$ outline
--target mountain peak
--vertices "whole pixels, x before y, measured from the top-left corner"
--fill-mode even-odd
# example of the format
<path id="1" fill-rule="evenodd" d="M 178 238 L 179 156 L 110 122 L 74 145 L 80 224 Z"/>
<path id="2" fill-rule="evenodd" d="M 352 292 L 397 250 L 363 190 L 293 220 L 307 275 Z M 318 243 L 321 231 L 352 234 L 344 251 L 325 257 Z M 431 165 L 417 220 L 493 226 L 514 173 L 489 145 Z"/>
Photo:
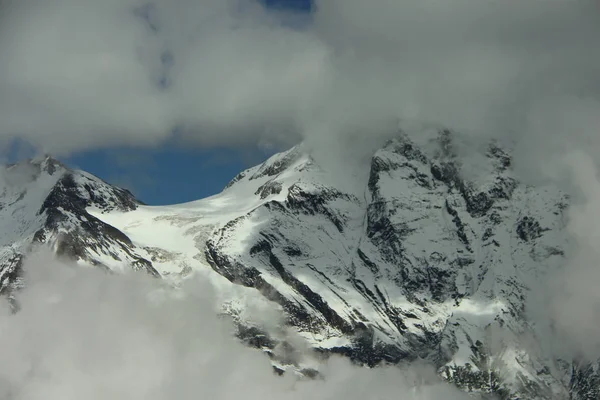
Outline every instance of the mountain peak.
<path id="1" fill-rule="evenodd" d="M 96 265 L 114 264 L 114 256 L 118 253 L 112 248 L 125 248 L 131 245 L 131 241 L 121 232 L 88 213 L 88 209 L 93 209 L 101 213 L 115 211 L 124 212 L 134 210 L 140 203 L 129 191 L 110 185 L 97 177 L 84 171 L 74 170 L 50 155 L 44 154 L 6 167 L 0 177 L 0 225 L 3 229 L 0 238 L 0 291 L 6 287 L 6 283 L 2 284 L 2 271 L 15 270 L 15 254 L 19 256 L 19 260 L 30 251 L 32 247 L 39 245 L 50 246 L 57 254 L 65 256 L 75 261 Z M 117 262 L 125 266 L 144 269 L 155 275 L 150 262 L 135 254 L 135 250 L 129 249 L 126 257 L 121 256 Z"/>
<path id="2" fill-rule="evenodd" d="M 29 162 L 35 165 L 39 165 L 42 171 L 46 172 L 51 175 L 55 173 L 60 170 L 69 170 L 69 168 L 63 163 L 49 154 L 45 154 L 40 156 L 32 158 Z"/>
<path id="3" fill-rule="evenodd" d="M 214 282 L 217 297 L 239 325 L 239 337 L 249 344 L 267 351 L 282 368 L 302 368 L 300 361 L 277 360 L 277 348 L 286 341 L 270 330 L 272 321 L 261 325 L 261 316 L 251 312 L 255 304 L 275 304 L 285 312 L 285 322 L 322 354 L 341 354 L 366 365 L 422 358 L 432 362 L 442 377 L 468 391 L 497 394 L 504 398 L 541 399 L 585 398 L 583 384 L 598 378 L 573 361 L 557 364 L 551 357 L 523 342 L 522 336 L 536 337 L 537 329 L 522 311 L 531 288 L 544 272 L 563 263 L 565 197 L 558 189 L 524 186 L 513 175 L 509 154 L 493 145 L 482 159 L 481 173 L 471 178 L 461 172 L 466 160 L 454 152 L 453 134 L 433 132 L 431 138 L 419 136 L 420 144 L 402 136 L 375 152 L 368 163 L 359 163 L 368 181 L 350 171 L 329 171 L 297 147 L 241 173 L 222 193 L 190 203 L 157 207 L 142 206 L 129 192 L 113 186 L 84 171 L 71 171 L 49 156 L 34 163 L 44 172 L 39 179 L 6 191 L 12 198 L 0 197 L 0 226 L 16 227 L 0 241 L 0 282 L 14 280 L 17 256 L 26 254 L 31 243 L 51 247 L 58 255 L 111 270 L 138 269 L 177 284 L 194 273 Z M 498 332 L 499 342 L 491 342 L 489 331 Z"/>

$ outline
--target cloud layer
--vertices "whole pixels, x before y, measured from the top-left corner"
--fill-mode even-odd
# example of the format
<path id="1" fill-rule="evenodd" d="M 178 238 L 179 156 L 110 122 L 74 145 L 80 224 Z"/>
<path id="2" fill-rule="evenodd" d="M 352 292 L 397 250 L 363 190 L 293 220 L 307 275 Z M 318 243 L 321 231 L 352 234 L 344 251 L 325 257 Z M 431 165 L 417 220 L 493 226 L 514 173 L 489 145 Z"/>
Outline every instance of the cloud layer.
<path id="1" fill-rule="evenodd" d="M 281 378 L 273 373 L 268 358 L 259 351 L 245 347 L 232 338 L 233 329 L 229 322 L 216 316 L 211 287 L 198 281 L 175 295 L 156 280 L 140 276 L 113 276 L 98 270 L 48 263 L 48 255 L 41 254 L 30 259 L 26 268 L 27 288 L 17 295 L 22 310 L 12 316 L 3 301 L 0 316 L 0 398 L 14 400 L 95 399 L 136 400 L 196 399 L 200 398 L 261 400 L 265 398 L 335 400 L 373 399 L 430 400 L 441 398 L 455 400 L 471 398 L 448 385 L 439 381 L 432 371 L 422 367 L 402 370 L 395 368 L 367 369 L 353 366 L 346 360 L 335 357 L 320 367 L 325 380 L 302 380 L 290 373 Z"/>
<path id="2" fill-rule="evenodd" d="M 469 133 L 515 138 L 525 133 L 532 112 L 566 96 L 597 96 L 599 88 L 597 73 L 600 61 L 596 46 L 600 31 L 600 10 L 595 2 L 562 0 L 490 1 L 470 0 L 318 1 L 310 21 L 299 28 L 290 28 L 279 16 L 251 0 L 4 0 L 0 7 L 0 139 L 23 138 L 50 152 L 62 152 L 114 145 L 156 145 L 175 134 L 198 145 L 232 145 L 269 141 L 290 144 L 299 140 L 339 142 L 348 139 L 347 132 L 360 132 L 360 136 L 379 138 L 397 118 L 435 122 Z"/>

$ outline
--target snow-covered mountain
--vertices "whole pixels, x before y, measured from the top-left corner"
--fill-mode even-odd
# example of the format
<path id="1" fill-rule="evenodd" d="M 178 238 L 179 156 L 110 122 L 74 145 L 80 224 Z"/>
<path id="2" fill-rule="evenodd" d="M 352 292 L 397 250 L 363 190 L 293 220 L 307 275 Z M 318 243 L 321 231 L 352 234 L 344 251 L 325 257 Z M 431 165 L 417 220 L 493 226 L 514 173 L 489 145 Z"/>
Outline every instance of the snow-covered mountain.
<path id="1" fill-rule="evenodd" d="M 199 274 L 213 282 L 225 310 L 238 319 L 241 339 L 270 353 L 279 341 L 246 311 L 250 304 L 273 303 L 285 311 L 287 322 L 321 354 L 339 353 L 369 365 L 422 358 L 434 363 L 442 376 L 465 390 L 497 394 L 504 398 L 538 399 L 597 398 L 600 385 L 596 366 L 580 366 L 572 360 L 556 360 L 536 344 L 536 329 L 525 310 L 530 287 L 549 269 L 564 262 L 563 214 L 568 197 L 553 187 L 532 187 L 519 183 L 512 175 L 510 154 L 491 143 L 478 177 L 466 181 L 461 173 L 461 160 L 454 151 L 452 132 L 436 132 L 420 135 L 418 144 L 401 133 L 373 155 L 367 173 L 349 168 L 343 177 L 322 166 L 298 146 L 238 175 L 220 194 L 199 201 L 171 206 L 147 207 L 127 192 L 84 172 L 70 169 L 48 156 L 7 167 L 3 173 L 0 200 L 0 285 L 5 292 L 18 285 L 23 257 L 36 245 L 50 246 L 59 256 L 113 270 L 135 268 L 177 284 L 188 277 Z"/>

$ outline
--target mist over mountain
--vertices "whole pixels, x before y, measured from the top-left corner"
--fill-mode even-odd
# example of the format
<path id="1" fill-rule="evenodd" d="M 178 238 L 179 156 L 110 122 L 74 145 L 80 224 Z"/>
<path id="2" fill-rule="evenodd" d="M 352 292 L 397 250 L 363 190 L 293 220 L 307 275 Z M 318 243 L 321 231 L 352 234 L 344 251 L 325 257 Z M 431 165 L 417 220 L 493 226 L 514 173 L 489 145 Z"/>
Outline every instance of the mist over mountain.
<path id="1" fill-rule="evenodd" d="M 307 7 L 276 8 L 269 2 L 243 0 L 0 0 L 0 153 L 22 142 L 38 156 L 0 169 L 0 342 L 0 392 L 5 399 L 196 398 L 403 398 L 600 399 L 600 298 L 597 294 L 600 184 L 598 173 L 600 110 L 599 69 L 600 10 L 596 0 L 398 0 L 316 0 Z M 201 149 L 257 147 L 286 150 L 239 174 L 217 195 L 183 204 L 149 207 L 129 191 L 58 161 L 74 153 L 112 148 L 157 148 L 170 143 Z M 187 185 L 201 185 L 203 177 L 188 173 Z"/>

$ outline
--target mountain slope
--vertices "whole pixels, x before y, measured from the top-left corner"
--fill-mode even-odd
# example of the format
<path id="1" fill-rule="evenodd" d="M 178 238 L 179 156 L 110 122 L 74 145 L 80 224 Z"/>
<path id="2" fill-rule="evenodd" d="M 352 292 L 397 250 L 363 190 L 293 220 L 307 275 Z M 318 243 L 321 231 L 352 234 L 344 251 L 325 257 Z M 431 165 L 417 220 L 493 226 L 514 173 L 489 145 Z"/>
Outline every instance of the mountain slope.
<path id="1" fill-rule="evenodd" d="M 59 255 L 111 269 L 138 268 L 176 284 L 196 273 L 215 283 L 217 295 L 227 311 L 238 317 L 241 338 L 271 353 L 278 338 L 265 336 L 257 319 L 245 310 L 253 303 L 273 303 L 285 311 L 287 322 L 319 352 L 344 354 L 362 363 L 394 362 L 424 358 L 437 365 L 442 376 L 466 390 L 498 394 L 506 398 L 548 399 L 587 396 L 594 388 L 595 370 L 551 359 L 535 343 L 536 330 L 524 311 L 529 289 L 546 271 L 563 263 L 563 215 L 568 199 L 555 188 L 525 186 L 512 177 L 510 156 L 495 144 L 488 147 L 483 173 L 468 182 L 463 178 L 451 131 L 422 133 L 418 144 L 401 134 L 373 155 L 365 181 L 350 168 L 344 177 L 325 169 L 298 146 L 238 175 L 221 194 L 190 203 L 160 207 L 143 206 L 128 193 L 81 171 L 73 171 L 48 158 L 7 168 L 8 179 L 2 196 L 1 225 L 15 227 L 0 237 L 3 286 L 15 281 L 22 256 L 35 242 L 51 246 Z M 24 179 L 14 169 L 31 171 Z"/>
<path id="2" fill-rule="evenodd" d="M 2 184 L 0 198 L 0 224 L 2 231 L 0 238 L 0 289 L 6 289 L 11 281 L 10 277 L 15 277 L 25 255 L 37 244 L 44 244 L 51 247 L 58 255 L 106 268 L 128 265 L 136 269 L 142 269 L 158 276 L 151 263 L 137 254 L 134 246 L 126 235 L 87 212 L 86 208 L 91 206 L 106 212 L 118 210 L 124 211 L 136 209 L 140 203 L 128 191 L 114 187 L 93 176 L 82 171 L 74 171 L 48 156 L 9 166 L 2 170 L 0 176 Z"/>

